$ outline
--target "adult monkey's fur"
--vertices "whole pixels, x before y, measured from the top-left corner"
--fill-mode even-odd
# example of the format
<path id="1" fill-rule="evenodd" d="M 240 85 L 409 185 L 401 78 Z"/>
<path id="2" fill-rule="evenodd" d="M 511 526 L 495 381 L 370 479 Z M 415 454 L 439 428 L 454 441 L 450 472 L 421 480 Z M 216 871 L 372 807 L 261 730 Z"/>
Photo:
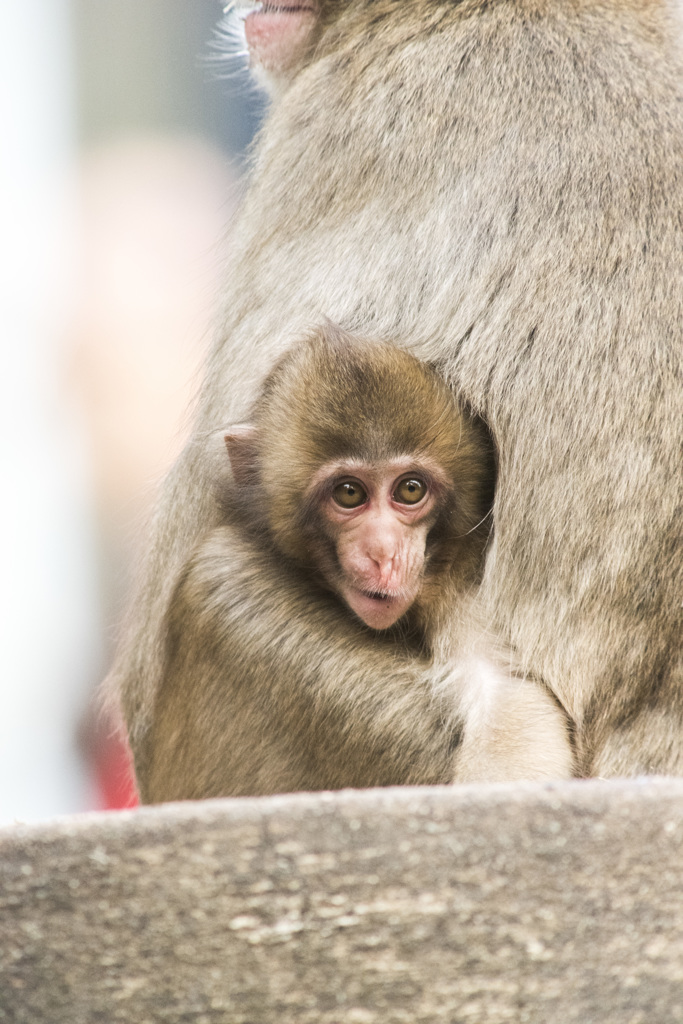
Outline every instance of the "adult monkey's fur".
<path id="1" fill-rule="evenodd" d="M 212 482 L 216 472 L 215 429 L 242 418 L 268 368 L 303 328 L 326 317 L 363 334 L 389 338 L 436 363 L 492 429 L 500 456 L 493 543 L 480 596 L 491 624 L 516 650 L 523 665 L 549 685 L 573 721 L 579 763 L 584 774 L 683 773 L 682 533 L 683 447 L 683 99 L 679 28 L 672 11 L 657 0 L 462 0 L 323 0 L 318 45 L 274 107 L 262 134 L 240 225 L 221 332 L 210 360 L 194 437 L 169 477 L 154 525 L 151 553 L 113 673 L 130 733 L 143 799 L 447 779 L 458 728 L 435 697 L 428 664 L 406 651 L 402 656 L 353 623 L 331 630 L 330 609 L 309 597 L 289 567 L 266 558 L 225 527 L 220 545 L 201 538 L 221 522 Z"/>

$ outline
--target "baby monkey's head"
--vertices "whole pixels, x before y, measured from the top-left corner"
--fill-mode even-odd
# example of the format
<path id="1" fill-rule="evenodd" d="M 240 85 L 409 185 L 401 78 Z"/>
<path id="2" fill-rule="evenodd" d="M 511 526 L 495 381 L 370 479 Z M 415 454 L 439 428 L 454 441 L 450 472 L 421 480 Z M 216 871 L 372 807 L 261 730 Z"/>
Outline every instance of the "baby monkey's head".
<path id="1" fill-rule="evenodd" d="M 445 582 L 460 578 L 470 586 L 478 572 L 487 531 L 481 524 L 491 507 L 494 477 L 493 449 L 481 421 L 465 411 L 436 369 L 394 345 L 357 337 L 328 324 L 314 330 L 285 354 L 266 379 L 249 422 L 225 434 L 236 486 L 249 481 L 265 506 L 265 522 L 276 547 L 303 566 L 314 568 L 352 611 L 371 629 L 385 629 L 395 624 L 417 602 L 427 608 Z"/>

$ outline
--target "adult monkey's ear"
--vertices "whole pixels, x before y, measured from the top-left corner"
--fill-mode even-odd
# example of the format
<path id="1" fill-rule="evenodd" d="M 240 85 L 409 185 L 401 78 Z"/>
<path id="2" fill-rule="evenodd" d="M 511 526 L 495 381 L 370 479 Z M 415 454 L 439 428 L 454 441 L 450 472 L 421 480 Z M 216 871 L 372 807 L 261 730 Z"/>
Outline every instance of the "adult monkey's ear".
<path id="1" fill-rule="evenodd" d="M 234 479 L 238 486 L 246 486 L 256 483 L 258 479 L 258 432 L 254 425 L 246 423 L 232 425 L 225 434 L 224 439 L 228 454 Z"/>

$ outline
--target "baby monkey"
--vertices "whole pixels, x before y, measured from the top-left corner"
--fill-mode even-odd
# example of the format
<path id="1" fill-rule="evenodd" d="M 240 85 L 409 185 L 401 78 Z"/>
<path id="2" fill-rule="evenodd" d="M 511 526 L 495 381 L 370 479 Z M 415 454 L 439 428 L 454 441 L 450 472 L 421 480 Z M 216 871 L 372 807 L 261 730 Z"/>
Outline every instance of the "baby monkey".
<path id="1" fill-rule="evenodd" d="M 514 669 L 511 653 L 477 626 L 473 598 L 482 579 L 485 548 L 490 534 L 495 480 L 495 452 L 485 424 L 461 406 L 438 370 L 390 344 L 360 339 L 326 323 L 284 354 L 264 383 L 248 424 L 237 425 L 224 434 L 233 476 L 224 498 L 229 514 L 332 591 L 352 614 L 373 630 L 395 630 L 402 643 L 415 642 L 439 667 L 436 698 L 446 701 L 463 732 L 453 765 L 455 781 L 554 777 L 572 775 L 572 760 L 565 717 L 547 690 Z"/>
<path id="2" fill-rule="evenodd" d="M 266 532 L 278 550 L 315 573 L 367 627 L 384 631 L 407 617 L 426 634 L 437 616 L 437 605 L 450 602 L 454 588 L 466 591 L 480 580 L 485 546 L 489 535 L 495 475 L 494 449 L 483 423 L 460 407 L 449 387 L 434 368 L 392 345 L 359 339 L 329 324 L 313 333 L 281 358 L 263 386 L 250 423 L 233 427 L 225 437 L 236 489 L 250 488 L 250 501 L 241 493 L 234 508 L 247 508 L 251 527 Z"/>

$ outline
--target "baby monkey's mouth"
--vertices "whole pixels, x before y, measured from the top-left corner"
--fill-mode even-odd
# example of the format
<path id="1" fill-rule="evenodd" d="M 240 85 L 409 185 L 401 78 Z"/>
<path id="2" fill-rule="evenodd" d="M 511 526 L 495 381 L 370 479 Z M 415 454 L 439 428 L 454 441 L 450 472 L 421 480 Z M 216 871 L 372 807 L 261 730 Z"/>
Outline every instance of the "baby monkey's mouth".
<path id="1" fill-rule="evenodd" d="M 383 630 L 388 628 L 395 624 L 398 620 L 408 609 L 413 602 L 415 595 L 405 593 L 363 588 L 345 584 L 340 588 L 339 593 L 353 612 L 368 626 L 374 629 Z"/>

